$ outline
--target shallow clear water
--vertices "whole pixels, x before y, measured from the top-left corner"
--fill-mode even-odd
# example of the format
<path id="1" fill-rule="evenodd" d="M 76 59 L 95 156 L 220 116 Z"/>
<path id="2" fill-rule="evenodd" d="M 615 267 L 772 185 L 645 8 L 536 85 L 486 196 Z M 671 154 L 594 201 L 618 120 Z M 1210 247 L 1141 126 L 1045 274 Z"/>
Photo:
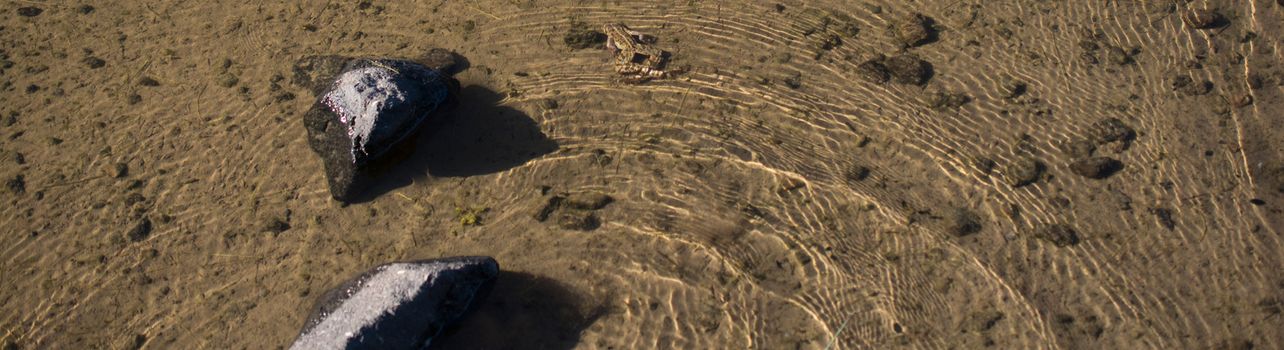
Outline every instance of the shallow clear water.
<path id="1" fill-rule="evenodd" d="M 1281 6 L 1273 1 L 958 1 L 912 2 L 615 2 L 535 1 L 319 3 L 158 2 L 96 4 L 85 14 L 80 4 L 15 2 L 4 5 L 0 33 L 6 59 L 3 116 L 4 180 L 22 179 L 22 192 L 8 186 L 0 241 L 0 339 L 21 348 L 275 348 L 290 343 L 317 296 L 346 278 L 383 262 L 457 255 L 493 255 L 506 271 L 486 305 L 443 340 L 442 348 L 1033 348 L 1205 348 L 1225 345 L 1279 348 L 1282 338 L 1280 209 L 1284 207 L 1284 159 L 1281 155 Z M 452 48 L 469 60 L 459 107 L 382 178 L 366 202 L 343 206 L 330 199 L 320 161 L 308 147 L 300 117 L 314 100 L 309 90 L 289 84 L 295 59 L 318 54 L 413 57 L 434 47 Z M 685 74 L 640 85 L 621 83 L 605 50 L 568 48 L 562 39 L 575 21 L 595 27 L 617 21 L 654 36 Z M 922 86 L 866 81 L 857 66 L 879 54 L 900 54 L 893 25 L 914 12 L 934 19 L 937 40 L 905 51 L 930 62 L 933 76 Z M 1072 171 L 1073 145 L 1109 117 L 1138 131 L 1132 142 L 1103 144 L 1094 153 L 1121 160 L 1125 168 L 1106 179 L 1089 179 Z M 595 212 L 601 227 L 584 232 L 534 218 L 551 194 L 608 193 L 614 202 Z M 1199 31 L 1181 19 L 1190 8 L 1212 8 L 1226 16 L 1226 27 Z M 1012 187 L 1017 165 L 1032 159 L 1045 168 L 1032 184 Z M 1074 229 L 1078 243 L 1058 247 L 1044 234 L 1054 224 Z M 981 230 L 959 237 L 960 219 L 972 214 Z M 17 13 L 28 5 L 45 10 L 32 18 Z M 151 231 L 130 233 L 146 218 Z M 954 95 L 968 96 L 966 103 L 948 106 Z"/>

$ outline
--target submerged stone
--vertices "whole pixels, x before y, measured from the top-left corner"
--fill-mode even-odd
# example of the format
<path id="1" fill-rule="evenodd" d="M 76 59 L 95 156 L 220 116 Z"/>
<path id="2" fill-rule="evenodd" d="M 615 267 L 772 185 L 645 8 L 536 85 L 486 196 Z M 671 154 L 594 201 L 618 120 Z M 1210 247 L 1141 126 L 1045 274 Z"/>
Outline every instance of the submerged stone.
<path id="1" fill-rule="evenodd" d="M 334 56 L 307 57 L 295 65 L 295 83 L 311 89 L 317 96 L 316 102 L 304 116 L 304 123 L 309 135 L 309 145 L 323 160 L 331 194 L 336 199 L 347 202 L 355 199 L 374 176 L 369 171 L 370 166 L 411 138 L 443 105 L 447 105 L 458 89 L 458 82 L 450 77 L 458 65 L 448 61 L 454 57 L 443 50 L 434 50 L 419 61 L 362 58 L 352 59 Z"/>
<path id="2" fill-rule="evenodd" d="M 458 321 L 486 295 L 499 273 L 499 266 L 494 259 L 487 257 L 458 257 L 384 264 L 374 268 L 340 285 L 324 295 L 289 349 L 425 349 L 442 330 Z"/>

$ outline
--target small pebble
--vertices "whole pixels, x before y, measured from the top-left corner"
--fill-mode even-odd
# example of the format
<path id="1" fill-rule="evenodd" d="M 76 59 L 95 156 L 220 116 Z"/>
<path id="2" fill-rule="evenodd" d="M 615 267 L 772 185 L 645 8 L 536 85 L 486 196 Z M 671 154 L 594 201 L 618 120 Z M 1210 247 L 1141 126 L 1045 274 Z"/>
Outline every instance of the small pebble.
<path id="1" fill-rule="evenodd" d="M 1059 247 L 1063 247 L 1073 245 L 1079 243 L 1079 238 L 1076 231 L 1070 226 L 1063 224 L 1052 224 L 1041 229 L 1036 233 L 1036 237 L 1050 242 Z"/>
<path id="2" fill-rule="evenodd" d="M 969 235 L 978 232 L 982 229 L 981 218 L 976 214 L 964 208 L 957 208 L 950 214 L 947 230 L 952 234 L 959 237 Z"/>
<path id="3" fill-rule="evenodd" d="M 596 210 L 604 207 L 612 202 L 613 198 L 606 194 L 594 192 L 590 192 L 586 193 L 579 193 L 568 196 L 563 203 L 570 208 L 586 210 Z"/>
<path id="4" fill-rule="evenodd" d="M 83 59 L 84 64 L 93 69 L 101 68 L 106 65 L 106 61 L 100 58 L 94 56 L 90 56 Z"/>
<path id="5" fill-rule="evenodd" d="M 26 187 L 25 178 L 21 175 L 16 175 L 16 176 L 6 181 L 6 188 L 12 193 L 17 194 L 21 194 L 25 192 Z"/>
<path id="6" fill-rule="evenodd" d="M 1028 158 L 1021 158 L 1016 160 L 1007 167 L 1004 172 L 1005 177 L 1009 185 L 1013 187 L 1022 187 L 1034 183 L 1042 173 L 1044 168 L 1043 164 L 1036 160 Z"/>
<path id="7" fill-rule="evenodd" d="M 152 230 L 152 222 L 147 218 L 145 217 L 126 233 L 126 237 L 132 242 L 139 242 L 149 237 Z"/>
<path id="8" fill-rule="evenodd" d="M 1220 27 L 1226 25 L 1226 18 L 1216 11 L 1208 9 L 1191 9 L 1182 16 L 1185 23 L 1197 29 L 1211 29 Z"/>
<path id="9" fill-rule="evenodd" d="M 1156 216 L 1162 226 L 1171 231 L 1176 228 L 1176 223 L 1173 217 L 1173 212 L 1166 208 L 1151 208 L 1150 212 Z"/>
<path id="10" fill-rule="evenodd" d="M 112 169 L 112 176 L 115 178 L 122 178 L 128 176 L 128 167 L 127 163 L 120 162 L 122 163 L 115 163 Z"/>
<path id="11" fill-rule="evenodd" d="M 1092 157 L 1073 162 L 1069 167 L 1075 174 L 1092 179 L 1104 179 L 1114 174 L 1123 169 L 1123 163 L 1115 159 L 1107 157 Z"/>
<path id="12" fill-rule="evenodd" d="M 265 223 L 264 228 L 266 231 L 274 233 L 280 233 L 290 229 L 291 225 L 286 221 L 280 218 L 271 218 Z"/>
<path id="13" fill-rule="evenodd" d="M 17 9 L 17 13 L 21 16 L 26 17 L 34 17 L 40 15 L 44 10 L 40 8 L 32 6 L 27 6 L 25 7 L 21 7 Z"/>
<path id="14" fill-rule="evenodd" d="M 239 78 L 229 73 L 222 73 L 219 78 L 219 85 L 228 88 L 236 86 L 239 82 Z"/>

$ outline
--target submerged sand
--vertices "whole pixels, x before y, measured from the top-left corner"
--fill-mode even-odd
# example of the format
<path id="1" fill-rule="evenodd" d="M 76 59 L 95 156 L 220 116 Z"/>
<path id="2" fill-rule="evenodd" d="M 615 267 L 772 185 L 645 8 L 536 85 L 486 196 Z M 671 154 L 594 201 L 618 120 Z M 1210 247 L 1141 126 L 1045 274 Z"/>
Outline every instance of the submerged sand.
<path id="1" fill-rule="evenodd" d="M 147 348 L 266 349 L 290 343 L 319 294 L 355 274 L 388 261 L 463 255 L 493 255 L 505 271 L 486 305 L 441 343 L 440 348 L 981 348 L 1284 348 L 1282 218 L 1284 182 L 1281 26 L 1284 8 L 1275 1 L 781 1 L 586 2 L 582 1 L 375 1 L 248 4 L 233 1 L 67 2 L 12 1 L 0 6 L 3 78 L 0 124 L 4 208 L 0 218 L 0 339 L 6 349 Z M 293 62 L 308 55 L 413 57 L 436 46 L 455 50 L 471 62 L 460 78 L 463 103 L 435 133 L 427 133 L 361 204 L 341 205 L 329 198 L 320 160 L 309 150 L 300 118 L 314 99 L 306 89 L 290 84 Z M 568 48 L 564 37 L 576 22 L 593 27 L 618 21 L 655 36 L 687 74 L 639 85 L 620 83 L 604 50 Z M 1083 153 L 1074 145 L 1111 117 L 1136 130 L 1135 140 L 1102 144 L 1092 154 L 1119 160 L 1124 169 L 1103 179 L 1084 178 L 1071 166 Z M 933 66 L 925 85 L 868 82 L 857 67 L 874 56 L 913 53 Z M 614 201 L 595 212 L 596 229 L 557 217 L 536 220 L 551 195 L 605 193 Z M 940 32 L 929 43 L 903 50 L 891 26 L 915 12 L 932 19 Z M 1181 19 L 1189 8 L 1212 8 L 1225 16 L 1226 26 L 1200 31 Z M 1018 184 L 1031 165 L 1044 169 Z"/>

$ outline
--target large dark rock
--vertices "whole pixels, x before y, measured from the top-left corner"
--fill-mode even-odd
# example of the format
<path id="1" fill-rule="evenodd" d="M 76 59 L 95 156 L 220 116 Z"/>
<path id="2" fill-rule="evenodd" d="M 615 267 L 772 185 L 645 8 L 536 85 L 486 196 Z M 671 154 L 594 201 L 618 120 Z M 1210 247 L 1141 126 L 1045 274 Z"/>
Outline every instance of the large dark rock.
<path id="1" fill-rule="evenodd" d="M 315 56 L 305 58 L 296 63 L 294 82 L 313 91 L 317 99 L 302 119 L 309 136 L 309 145 L 323 160 L 331 195 L 341 201 L 352 202 L 373 179 L 372 166 L 383 161 L 382 157 L 400 146 L 418 132 L 419 128 L 445 107 L 453 105 L 459 89 L 458 82 L 451 77 L 462 63 L 452 53 L 437 49 L 417 61 L 371 58 L 347 58 L 335 56 Z"/>
<path id="2" fill-rule="evenodd" d="M 492 286 L 499 273 L 499 266 L 494 259 L 487 257 L 458 257 L 385 264 L 374 268 L 340 285 L 324 295 L 292 345 L 290 349 L 425 349 L 443 329 L 458 321 L 471 309 L 476 307 Z"/>

